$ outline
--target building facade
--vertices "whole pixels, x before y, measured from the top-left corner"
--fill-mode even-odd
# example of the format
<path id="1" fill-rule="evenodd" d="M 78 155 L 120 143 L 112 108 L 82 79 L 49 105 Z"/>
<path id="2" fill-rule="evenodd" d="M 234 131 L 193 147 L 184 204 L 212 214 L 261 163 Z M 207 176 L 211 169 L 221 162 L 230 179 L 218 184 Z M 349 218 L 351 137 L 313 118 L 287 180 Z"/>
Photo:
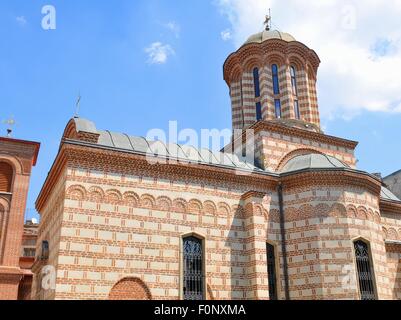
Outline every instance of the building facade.
<path id="1" fill-rule="evenodd" d="M 23 277 L 21 280 L 19 285 L 18 300 L 31 300 L 32 294 L 31 290 L 32 286 L 33 274 L 31 270 L 35 259 L 36 246 L 38 229 L 39 225 L 32 220 L 25 222 L 20 255 L 20 267 L 23 272 Z"/>
<path id="2" fill-rule="evenodd" d="M 400 170 L 384 178 L 384 182 L 394 195 L 400 199 L 401 199 L 401 170 Z"/>
<path id="3" fill-rule="evenodd" d="M 316 87 L 317 75 L 320 60 L 316 53 L 290 35 L 268 29 L 253 36 L 237 51 L 229 56 L 224 65 L 224 78 L 229 87 L 232 105 L 233 140 L 220 153 L 213 153 L 208 150 L 153 141 L 98 129 L 93 122 L 79 118 L 71 119 L 65 129 L 58 154 L 37 200 L 36 206 L 41 215 L 34 267 L 33 299 L 358 299 L 401 299 L 401 201 L 387 189 L 379 177 L 356 168 L 355 150 L 357 142 L 326 135 L 321 131 Z"/>
<path id="4" fill-rule="evenodd" d="M 39 143 L 14 139 L 7 137 L 0 137 L 0 300 L 17 300 L 20 283 L 24 278 L 24 267 L 20 265 L 20 255 L 24 229 L 25 213 L 26 201 L 32 167 L 35 166 L 40 146 Z"/>

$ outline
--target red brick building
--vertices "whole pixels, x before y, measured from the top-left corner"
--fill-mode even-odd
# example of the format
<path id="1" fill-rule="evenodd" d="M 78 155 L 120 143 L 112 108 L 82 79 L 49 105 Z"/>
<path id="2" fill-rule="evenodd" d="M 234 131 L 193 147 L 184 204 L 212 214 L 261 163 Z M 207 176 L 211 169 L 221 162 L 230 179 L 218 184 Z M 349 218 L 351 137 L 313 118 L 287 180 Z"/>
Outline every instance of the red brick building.
<path id="1" fill-rule="evenodd" d="M 32 221 L 27 221 L 24 226 L 24 231 L 22 241 L 20 256 L 20 268 L 23 273 L 23 277 L 20 282 L 19 287 L 18 300 L 31 300 L 31 291 L 33 278 L 33 274 L 31 270 L 35 260 L 35 256 L 37 239 L 38 229 L 39 225 Z"/>
<path id="2" fill-rule="evenodd" d="M 25 272 L 20 266 L 20 258 L 21 248 L 24 230 L 24 226 L 26 201 L 32 167 L 35 166 L 40 146 L 39 143 L 28 141 L 14 139 L 6 137 L 0 137 L 0 299 L 15 300 L 18 298 L 18 289 Z"/>
<path id="3" fill-rule="evenodd" d="M 58 154 L 37 200 L 37 209 L 41 215 L 36 258 L 33 296 L 38 299 L 401 299 L 401 201 L 386 188 L 379 177 L 356 168 L 355 150 L 357 142 L 327 135 L 321 130 L 316 89 L 317 74 L 320 61 L 316 53 L 290 35 L 277 31 L 266 30 L 253 36 L 237 51 L 229 56 L 224 65 L 224 77 L 230 89 L 232 105 L 233 140 L 221 153 L 174 144 L 167 144 L 98 129 L 93 122 L 78 118 L 71 119 L 65 129 Z M 250 162 L 245 146 L 254 148 Z M 51 279 L 54 286 L 43 286 Z M 250 131 L 253 139 L 246 139 Z"/>

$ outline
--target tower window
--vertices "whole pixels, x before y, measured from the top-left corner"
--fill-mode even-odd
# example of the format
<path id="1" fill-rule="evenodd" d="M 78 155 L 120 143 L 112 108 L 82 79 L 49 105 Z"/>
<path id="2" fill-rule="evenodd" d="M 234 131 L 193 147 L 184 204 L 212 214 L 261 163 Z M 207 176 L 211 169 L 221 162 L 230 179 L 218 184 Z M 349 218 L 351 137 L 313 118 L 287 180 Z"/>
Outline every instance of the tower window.
<path id="1" fill-rule="evenodd" d="M 254 80 L 255 96 L 256 98 L 260 97 L 260 87 L 259 72 L 258 68 L 254 68 L 253 73 Z"/>
<path id="2" fill-rule="evenodd" d="M 260 87 L 259 72 L 258 68 L 254 68 L 253 72 L 254 82 L 255 94 L 255 98 L 259 98 L 260 96 Z M 256 103 L 256 121 L 258 121 L 262 120 L 262 110 L 261 103 L 260 101 Z"/>
<path id="3" fill-rule="evenodd" d="M 276 266 L 275 253 L 275 249 L 273 245 L 267 244 L 266 248 L 267 256 L 267 269 L 268 273 L 269 291 L 269 296 L 270 300 L 276 300 L 278 299 L 277 292 L 277 285 Z"/>
<path id="4" fill-rule="evenodd" d="M 356 259 L 356 263 L 358 274 L 358 278 L 360 291 L 362 300 L 376 300 L 376 297 L 374 285 L 374 276 L 372 270 L 371 263 L 371 259 L 368 244 L 363 241 L 359 240 L 354 242 L 354 246 Z"/>
<path id="5" fill-rule="evenodd" d="M 298 119 L 300 119 L 300 115 L 299 104 L 298 100 L 295 100 L 294 103 L 294 109 L 295 117 Z"/>
<path id="6" fill-rule="evenodd" d="M 281 94 L 280 93 L 279 82 L 278 71 L 278 67 L 275 63 L 273 66 L 272 64 L 272 71 L 273 87 L 273 91 L 275 95 Z"/>
<path id="7" fill-rule="evenodd" d="M 204 285 L 203 256 L 203 247 L 202 240 L 192 236 L 183 239 L 183 271 L 184 269 L 183 278 L 183 295 L 185 300 L 204 300 Z"/>
<path id="8" fill-rule="evenodd" d="M 3 162 L 0 162 L 0 192 L 10 193 L 11 191 L 13 175 L 13 170 L 11 166 L 7 163 Z"/>
<path id="9" fill-rule="evenodd" d="M 256 120 L 258 121 L 262 120 L 262 111 L 261 102 L 257 102 L 256 105 Z"/>
<path id="10" fill-rule="evenodd" d="M 296 70 L 294 66 L 291 66 L 290 71 L 291 76 L 291 80 L 293 95 L 296 96 L 298 95 L 297 86 L 296 74 Z"/>
<path id="11" fill-rule="evenodd" d="M 281 107 L 281 103 L 280 99 L 275 99 L 275 110 L 276 118 L 278 118 L 278 119 L 282 117 Z"/>

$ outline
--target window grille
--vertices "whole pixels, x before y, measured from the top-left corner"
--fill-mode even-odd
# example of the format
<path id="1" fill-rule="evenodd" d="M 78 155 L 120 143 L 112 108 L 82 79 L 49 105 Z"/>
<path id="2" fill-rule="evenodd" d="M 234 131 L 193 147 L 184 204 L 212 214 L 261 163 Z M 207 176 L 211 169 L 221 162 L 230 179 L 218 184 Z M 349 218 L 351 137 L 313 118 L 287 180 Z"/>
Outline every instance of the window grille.
<path id="1" fill-rule="evenodd" d="M 376 300 L 376 296 L 374 286 L 374 278 L 371 266 L 371 261 L 370 257 L 368 244 L 364 242 L 359 240 L 354 243 L 355 252 L 358 275 L 359 286 L 362 300 Z"/>
<path id="2" fill-rule="evenodd" d="M 276 268 L 275 253 L 275 249 L 273 245 L 267 244 L 267 251 L 266 249 L 267 255 L 267 262 L 269 289 L 269 296 L 270 300 L 277 300 L 277 285 Z"/>
<path id="3" fill-rule="evenodd" d="M 183 239 L 183 256 L 184 260 L 183 263 L 184 267 L 183 282 L 183 292 L 184 300 L 204 300 L 204 290 L 203 255 L 203 251 L 202 240 L 192 236 Z"/>

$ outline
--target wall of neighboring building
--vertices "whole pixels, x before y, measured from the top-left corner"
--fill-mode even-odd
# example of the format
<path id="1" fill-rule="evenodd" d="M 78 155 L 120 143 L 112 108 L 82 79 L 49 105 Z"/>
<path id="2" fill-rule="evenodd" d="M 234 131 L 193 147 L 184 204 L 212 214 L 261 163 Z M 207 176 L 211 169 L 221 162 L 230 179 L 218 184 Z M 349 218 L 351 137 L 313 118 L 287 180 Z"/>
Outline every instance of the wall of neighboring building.
<path id="1" fill-rule="evenodd" d="M 31 170 L 36 158 L 39 147 L 39 144 L 26 141 L 23 141 L 0 137 L 0 170 L 3 170 L 0 174 L 0 220 L 1 224 L 0 239 L 0 299 L 8 299 L 17 300 L 19 283 L 22 277 L 22 272 L 19 265 L 20 251 L 23 234 L 23 228 L 25 215 L 26 201 L 29 185 Z"/>
<path id="2" fill-rule="evenodd" d="M 399 171 L 395 173 L 385 178 L 384 177 L 384 182 L 393 193 L 400 199 L 401 199 L 401 171 Z"/>

